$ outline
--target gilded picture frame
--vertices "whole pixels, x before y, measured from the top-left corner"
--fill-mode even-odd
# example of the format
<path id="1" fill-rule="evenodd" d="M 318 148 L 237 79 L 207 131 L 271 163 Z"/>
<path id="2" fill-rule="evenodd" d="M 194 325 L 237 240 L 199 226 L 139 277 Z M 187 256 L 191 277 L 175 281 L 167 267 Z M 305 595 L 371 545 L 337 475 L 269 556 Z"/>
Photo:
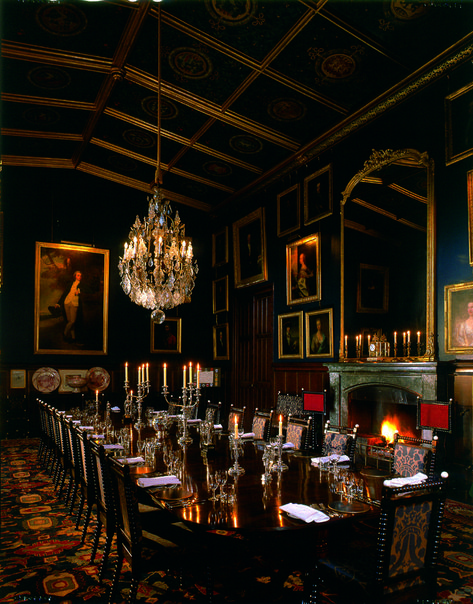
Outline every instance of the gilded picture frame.
<path id="1" fill-rule="evenodd" d="M 21 369 L 19 370 L 10 370 L 10 389 L 26 389 L 26 370 Z"/>
<path id="2" fill-rule="evenodd" d="M 58 371 L 60 376 L 61 381 L 58 389 L 58 393 L 73 393 L 77 389 L 69 385 L 67 381 L 68 376 L 79 376 L 83 378 L 87 377 L 88 369 L 69 369 L 65 370 L 60 368 Z M 87 383 L 86 385 L 79 389 L 84 392 L 88 391 Z"/>
<path id="3" fill-rule="evenodd" d="M 281 193 L 277 195 L 277 235 L 281 237 L 290 233 L 296 230 L 300 227 L 300 189 L 299 184 L 295 184 Z"/>
<path id="4" fill-rule="evenodd" d="M 278 355 L 279 359 L 298 359 L 303 358 L 303 341 L 304 337 L 303 328 L 303 311 L 295 312 L 278 315 Z"/>
<path id="5" fill-rule="evenodd" d="M 287 305 L 306 303 L 316 301 L 321 299 L 321 275 L 320 252 L 320 239 L 318 234 L 314 234 L 301 239 L 286 245 L 286 289 Z"/>
<path id="6" fill-rule="evenodd" d="M 473 354 L 473 282 L 468 282 L 459 284 L 445 286 L 444 293 L 445 325 L 445 352 L 456 354 Z"/>
<path id="7" fill-rule="evenodd" d="M 150 322 L 151 331 L 150 346 L 150 352 L 155 353 L 176 354 L 181 353 L 182 341 L 182 319 L 178 317 L 166 317 L 162 324 L 157 323 L 152 320 Z"/>
<path id="8" fill-rule="evenodd" d="M 109 289 L 109 250 L 80 245 L 36 242 L 34 320 L 34 354 L 89 355 L 106 355 L 108 351 L 108 311 Z"/>
<path id="9" fill-rule="evenodd" d="M 223 277 L 212 282 L 212 296 L 213 314 L 224 312 L 229 310 L 229 284 L 228 275 Z"/>
<path id="10" fill-rule="evenodd" d="M 360 263 L 357 284 L 357 299 L 356 312 L 361 313 L 387 313 L 389 302 L 389 271 L 388 267 Z"/>
<path id="11" fill-rule="evenodd" d="M 470 170 L 467 174 L 467 186 L 468 208 L 468 228 L 469 250 L 469 262 L 470 266 L 473 266 L 473 170 Z"/>
<path id="12" fill-rule="evenodd" d="M 313 311 L 305 313 L 305 356 L 308 358 L 326 358 L 333 357 L 333 309 L 328 309 Z"/>
<path id="13" fill-rule="evenodd" d="M 213 326 L 213 360 L 229 360 L 229 323 L 224 323 L 222 324 Z"/>
<path id="14" fill-rule="evenodd" d="M 212 234 L 212 267 L 216 267 L 224 265 L 228 262 L 228 227 L 226 226 L 217 232 Z"/>
<path id="15" fill-rule="evenodd" d="M 267 277 L 266 239 L 265 230 L 265 215 L 264 208 L 258 208 L 258 209 L 241 219 L 233 223 L 234 268 L 235 287 L 239 288 L 266 281 Z"/>
<path id="16" fill-rule="evenodd" d="M 473 155 L 473 133 L 472 112 L 471 107 L 473 107 L 473 83 L 471 83 L 445 97 L 445 104 L 446 122 L 445 126 L 446 146 L 446 165 L 449 165 Z"/>
<path id="17" fill-rule="evenodd" d="M 333 186 L 332 165 L 329 164 L 304 179 L 304 225 L 309 225 L 330 215 L 333 213 Z"/>

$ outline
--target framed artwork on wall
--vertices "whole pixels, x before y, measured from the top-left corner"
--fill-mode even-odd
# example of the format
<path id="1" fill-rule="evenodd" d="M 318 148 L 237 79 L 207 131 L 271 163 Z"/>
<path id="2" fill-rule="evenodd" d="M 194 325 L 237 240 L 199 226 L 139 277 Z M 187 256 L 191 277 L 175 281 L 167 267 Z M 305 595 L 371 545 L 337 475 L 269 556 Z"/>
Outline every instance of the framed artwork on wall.
<path id="1" fill-rule="evenodd" d="M 280 359 L 291 359 L 303 357 L 303 311 L 284 314 L 278 316 L 278 354 Z"/>
<path id="2" fill-rule="evenodd" d="M 277 236 L 283 236 L 292 232 L 298 229 L 300 225 L 300 204 L 299 185 L 297 184 L 287 189 L 283 192 L 277 195 Z"/>
<path id="3" fill-rule="evenodd" d="M 229 360 L 229 323 L 225 323 L 220 325 L 213 325 L 213 360 Z"/>
<path id="4" fill-rule="evenodd" d="M 215 314 L 220 312 L 229 311 L 229 304 L 228 293 L 229 289 L 228 280 L 228 276 L 212 281 L 212 290 L 213 312 Z"/>
<path id="5" fill-rule="evenodd" d="M 10 370 L 10 389 L 22 389 L 26 388 L 26 370 Z"/>
<path id="6" fill-rule="evenodd" d="M 469 248 L 469 262 L 470 266 L 473 266 L 473 169 L 467 173 L 467 184 L 468 206 L 468 226 Z"/>
<path id="7" fill-rule="evenodd" d="M 54 354 L 103 355 L 107 354 L 108 340 L 109 255 L 109 251 L 81 245 L 45 243 L 36 242 L 35 276 L 34 329 L 34 354 Z"/>
<path id="8" fill-rule="evenodd" d="M 182 318 L 166 317 L 163 323 L 159 324 L 151 320 L 151 353 L 181 353 Z"/>
<path id="9" fill-rule="evenodd" d="M 359 269 L 357 288 L 357 302 L 356 311 L 362 313 L 386 313 L 388 309 L 389 283 L 389 270 L 387 267 L 365 264 L 361 263 Z"/>
<path id="10" fill-rule="evenodd" d="M 468 354 L 473 354 L 473 282 L 445 286 L 444 298 L 445 314 L 445 353 Z"/>
<path id="11" fill-rule="evenodd" d="M 333 313 L 332 309 L 313 311 L 305 314 L 305 334 L 306 358 L 333 357 Z"/>
<path id="12" fill-rule="evenodd" d="M 234 268 L 235 274 L 235 287 L 239 288 L 253 284 L 262 282 L 267 280 L 266 238 L 265 235 L 265 216 L 263 208 L 259 208 L 245 217 L 233 223 Z"/>
<path id="13" fill-rule="evenodd" d="M 212 267 L 222 266 L 228 262 L 228 227 L 224 227 L 223 229 L 213 234 L 212 235 Z"/>
<path id="14" fill-rule="evenodd" d="M 333 210 L 332 173 L 332 165 L 330 164 L 304 179 L 304 225 L 308 225 L 332 214 Z"/>
<path id="15" fill-rule="evenodd" d="M 311 302 L 321 299 L 321 279 L 319 237 L 318 235 L 311 235 L 286 246 L 286 283 L 287 303 L 288 305 Z"/>
<path id="16" fill-rule="evenodd" d="M 59 393 L 70 393 L 82 391 L 87 391 L 87 380 L 82 386 L 74 385 L 70 385 L 70 380 L 75 377 L 80 378 L 86 380 L 88 372 L 88 369 L 70 369 L 64 370 L 60 369 L 59 373 L 61 381 L 58 390 Z"/>
<path id="17" fill-rule="evenodd" d="M 458 161 L 466 158 L 473 154 L 473 82 L 449 95 L 445 99 L 446 127 L 446 166 Z"/>

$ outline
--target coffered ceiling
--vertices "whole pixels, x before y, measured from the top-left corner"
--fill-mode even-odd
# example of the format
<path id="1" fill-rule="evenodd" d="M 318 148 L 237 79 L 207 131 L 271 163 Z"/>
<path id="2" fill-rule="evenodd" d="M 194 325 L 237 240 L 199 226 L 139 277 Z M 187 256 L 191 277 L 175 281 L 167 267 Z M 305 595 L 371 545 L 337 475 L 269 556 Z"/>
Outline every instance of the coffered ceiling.
<path id="1" fill-rule="evenodd" d="M 2 165 L 75 169 L 148 192 L 155 177 L 157 158 L 160 154 L 164 189 L 174 201 L 209 211 L 235 200 L 310 159 L 393 104 L 401 102 L 471 54 L 472 34 L 471 2 L 411 2 L 399 0 L 167 0 L 158 3 L 141 0 L 57 1 L 2 0 Z M 157 145 L 158 119 L 158 68 L 161 72 L 161 144 Z"/>

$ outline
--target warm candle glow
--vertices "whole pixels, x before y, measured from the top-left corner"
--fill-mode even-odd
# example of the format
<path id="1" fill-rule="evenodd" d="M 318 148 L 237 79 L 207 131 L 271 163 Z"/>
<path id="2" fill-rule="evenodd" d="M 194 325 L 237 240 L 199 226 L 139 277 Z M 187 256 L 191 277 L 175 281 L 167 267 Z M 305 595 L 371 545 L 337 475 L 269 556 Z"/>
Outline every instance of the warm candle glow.
<path id="1" fill-rule="evenodd" d="M 163 385 L 166 386 L 167 384 L 167 365 L 168 364 L 164 363 L 163 368 Z"/>
<path id="2" fill-rule="evenodd" d="M 398 332 L 394 331 L 394 345 L 397 345 L 397 333 Z"/>
<path id="3" fill-rule="evenodd" d="M 419 331 L 417 331 L 417 343 L 420 344 L 421 334 L 421 332 Z"/>
<path id="4" fill-rule="evenodd" d="M 410 332 L 408 329 L 407 334 L 407 342 L 410 343 Z"/>
<path id="5" fill-rule="evenodd" d="M 96 392 L 96 402 L 98 402 L 99 391 L 97 389 Z"/>
<path id="6" fill-rule="evenodd" d="M 279 418 L 279 436 L 282 436 L 283 435 L 282 426 L 282 415 L 280 415 Z"/>
<path id="7" fill-rule="evenodd" d="M 403 332 L 403 343 L 405 346 L 406 342 L 406 332 Z"/>
<path id="8" fill-rule="evenodd" d="M 146 366 L 146 381 L 149 382 L 149 363 L 147 363 Z"/>
<path id="9" fill-rule="evenodd" d="M 192 366 L 192 362 L 190 362 L 189 365 L 189 383 L 192 383 L 193 371 Z"/>
<path id="10" fill-rule="evenodd" d="M 345 349 L 347 346 L 347 339 L 348 341 L 347 335 L 345 335 Z"/>
<path id="11" fill-rule="evenodd" d="M 139 366 L 138 369 L 138 385 L 142 384 L 141 383 L 141 366 Z"/>
<path id="12" fill-rule="evenodd" d="M 128 382 L 128 362 L 126 362 L 125 365 L 125 382 Z"/>
<path id="13" fill-rule="evenodd" d="M 185 365 L 183 368 L 183 386 L 185 387 L 187 386 L 186 381 L 186 376 L 187 368 Z"/>
<path id="14" fill-rule="evenodd" d="M 197 364 L 197 373 L 196 384 L 196 388 L 199 389 L 200 385 L 200 364 Z"/>
<path id="15" fill-rule="evenodd" d="M 234 438 L 237 439 L 238 439 L 239 434 L 238 427 L 238 418 L 239 417 L 235 416 L 234 425 Z"/>

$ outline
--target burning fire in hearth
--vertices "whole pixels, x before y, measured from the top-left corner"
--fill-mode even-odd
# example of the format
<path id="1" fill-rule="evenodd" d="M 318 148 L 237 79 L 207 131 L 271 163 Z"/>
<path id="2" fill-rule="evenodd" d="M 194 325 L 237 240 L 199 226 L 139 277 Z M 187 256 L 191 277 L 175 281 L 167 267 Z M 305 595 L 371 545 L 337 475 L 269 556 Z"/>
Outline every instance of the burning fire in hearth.
<path id="1" fill-rule="evenodd" d="M 383 421 L 381 427 L 381 433 L 385 438 L 387 444 L 394 442 L 394 435 L 396 431 L 405 436 L 415 436 L 411 430 L 407 429 L 403 426 L 401 426 L 401 422 L 398 417 L 395 415 L 391 416 L 387 416 Z"/>

